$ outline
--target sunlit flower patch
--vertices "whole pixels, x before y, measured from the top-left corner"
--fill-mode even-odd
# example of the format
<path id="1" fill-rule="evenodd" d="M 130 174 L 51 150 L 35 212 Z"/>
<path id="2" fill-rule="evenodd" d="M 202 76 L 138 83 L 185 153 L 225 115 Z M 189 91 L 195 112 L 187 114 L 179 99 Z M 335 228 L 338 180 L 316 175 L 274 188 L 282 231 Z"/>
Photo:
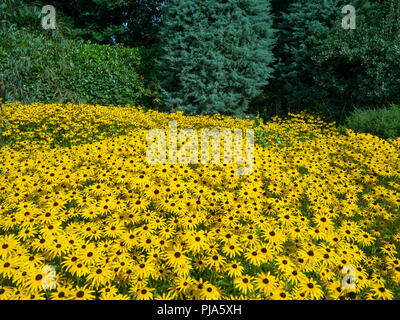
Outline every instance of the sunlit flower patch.
<path id="1" fill-rule="evenodd" d="M 343 136 L 334 127 L 306 114 L 293 115 L 288 119 L 275 118 L 273 122 L 264 123 L 258 120 L 226 118 L 218 115 L 189 117 L 180 113 L 166 114 L 137 107 L 112 107 L 81 105 L 47 105 L 38 103 L 26 106 L 15 104 L 4 105 L 1 116 L 10 123 L 0 137 L 0 299 L 400 299 L 400 267 L 400 140 L 385 140 L 348 130 Z M 235 175 L 235 165 L 181 165 L 149 165 L 146 160 L 146 131 L 155 128 L 166 128 L 172 119 L 185 128 L 254 128 L 256 139 L 254 172 L 247 176 Z M 44 266 L 54 266 L 56 289 L 43 286 L 47 273 L 42 270 Z M 351 270 L 355 283 L 347 286 L 342 280 L 349 277 L 344 270 Z"/>

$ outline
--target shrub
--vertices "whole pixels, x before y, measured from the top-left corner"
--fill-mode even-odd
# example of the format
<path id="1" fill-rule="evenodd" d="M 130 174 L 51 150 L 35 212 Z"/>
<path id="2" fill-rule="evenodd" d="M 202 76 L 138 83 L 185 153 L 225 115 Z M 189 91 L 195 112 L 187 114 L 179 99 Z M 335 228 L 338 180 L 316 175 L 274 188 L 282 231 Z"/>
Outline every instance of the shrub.
<path id="1" fill-rule="evenodd" d="M 329 0 L 321 2 L 320 0 L 299 0 L 289 5 L 287 12 L 282 13 L 281 21 L 278 25 L 279 32 L 278 43 L 276 54 L 278 57 L 278 66 L 275 75 L 275 81 L 271 82 L 269 92 L 275 92 L 277 96 L 283 100 L 282 103 L 292 111 L 297 111 L 314 106 L 321 96 L 321 92 L 316 88 L 314 78 L 319 71 L 315 69 L 315 63 L 312 58 L 315 54 L 317 43 L 323 39 L 328 29 L 331 28 L 340 11 L 340 7 L 346 1 L 340 0 Z"/>
<path id="2" fill-rule="evenodd" d="M 11 26 L 21 29 L 23 28 L 32 31 L 44 31 L 41 24 L 42 13 L 41 12 L 43 6 L 47 4 L 46 1 L 24 0 L 2 0 L 0 4 L 0 21 L 2 25 L 2 29 L 7 29 Z M 57 29 L 62 30 L 64 37 L 72 38 L 72 25 L 70 19 L 61 12 L 60 11 L 58 6 L 56 6 L 57 12 L 56 16 L 57 18 Z"/>
<path id="3" fill-rule="evenodd" d="M 168 4 L 160 34 L 162 52 L 160 60 L 162 97 L 166 104 L 175 106 L 191 114 L 200 113 L 220 113 L 232 115 L 242 115 L 248 108 L 250 100 L 262 92 L 262 88 L 267 84 L 272 71 L 271 64 L 274 59 L 271 51 L 274 43 L 274 33 L 272 29 L 272 20 L 269 0 L 239 0 L 223 1 L 205 0 L 200 2 L 192 0 L 172 0 Z"/>
<path id="4" fill-rule="evenodd" d="M 340 111 L 343 117 L 355 108 L 362 108 L 366 106 L 373 108 L 377 108 L 387 105 L 400 103 L 400 98 L 398 94 L 400 90 L 400 40 L 399 36 L 400 30 L 400 0 L 389 0 L 375 8 L 372 6 L 363 11 L 357 9 L 357 26 L 355 30 L 344 31 L 338 24 L 328 32 L 326 39 L 320 45 L 315 56 L 315 66 L 318 73 L 315 78 L 317 84 L 316 89 L 323 93 L 326 103 L 326 107 L 330 108 L 330 113 Z"/>
<path id="5" fill-rule="evenodd" d="M 4 24 L 27 28 L 34 30 L 34 29 L 39 30 L 41 27 L 42 29 L 40 20 L 41 18 L 41 9 L 37 6 L 32 4 L 28 4 L 26 0 L 2 0 L 0 4 L 0 21 L 4 28 Z"/>
<path id="6" fill-rule="evenodd" d="M 345 119 L 345 125 L 349 128 L 359 132 L 369 133 L 378 136 L 382 138 L 388 138 L 395 139 L 400 136 L 400 105 L 392 105 L 388 108 L 374 109 L 366 109 L 368 110 L 358 109 L 354 110 L 352 114 Z"/>
<path id="7" fill-rule="evenodd" d="M 58 0 L 53 0 L 49 2 L 57 8 L 57 14 L 64 14 L 70 22 L 73 36 L 96 43 L 105 44 L 121 43 L 128 47 L 146 46 L 154 44 L 156 37 L 161 16 L 161 8 L 164 4 L 166 0 L 125 0 L 121 1 L 109 0 L 76 0 L 72 1 Z M 47 0 L 41 0 L 45 4 Z"/>
<path id="8" fill-rule="evenodd" d="M 111 46 L 93 44 L 79 40 L 79 41 L 65 40 L 57 31 L 51 32 L 35 32 L 10 28 L 6 31 L 0 31 L 0 72 L 4 73 L 7 90 L 7 101 L 19 101 L 25 103 L 31 103 L 37 101 L 66 103 L 64 102 L 103 104 L 107 105 L 112 104 L 119 105 L 148 103 L 154 93 L 144 87 L 144 78 L 138 71 L 141 65 L 140 49 L 134 48 L 126 48 L 121 45 Z"/>
<path id="9" fill-rule="evenodd" d="M 150 106 L 154 109 L 162 110 L 161 109 L 162 104 L 160 98 L 160 92 L 159 69 L 157 63 L 157 59 L 159 56 L 160 50 L 157 44 L 153 45 L 138 47 L 141 60 L 138 71 L 144 78 L 144 86 L 149 90 L 143 99 L 143 106 Z"/>
<path id="10" fill-rule="evenodd" d="M 395 38 L 395 29 L 388 32 L 393 19 L 384 22 L 384 30 L 379 31 L 381 19 L 371 16 L 378 15 L 382 17 L 387 10 L 378 9 L 374 1 L 357 0 L 352 2 L 357 12 L 357 30 L 343 30 L 341 21 L 344 16 L 341 12 L 342 7 L 349 2 L 342 0 L 297 0 L 289 5 L 287 12 L 283 12 L 277 26 L 279 30 L 278 43 L 275 53 L 278 58 L 277 70 L 274 74 L 274 80 L 267 89 L 266 96 L 282 105 L 288 112 L 296 112 L 306 109 L 310 112 L 317 112 L 323 114 L 327 120 L 339 121 L 355 107 L 361 107 L 372 103 L 371 97 L 375 91 L 381 90 L 388 94 L 391 90 L 381 82 L 381 76 L 377 80 L 373 78 L 373 74 L 379 71 L 379 75 L 383 75 L 391 65 L 397 71 L 396 55 L 389 56 L 395 48 L 390 49 L 390 43 L 397 40 L 388 41 L 383 46 L 385 52 L 379 52 L 379 38 L 389 40 L 389 37 Z M 380 58 L 384 63 L 383 68 L 379 70 L 379 62 Z M 376 37 L 375 34 L 386 33 L 385 37 Z M 366 27 L 369 23 L 371 31 L 366 32 Z M 371 50 L 366 49 L 371 45 Z M 385 59 L 381 56 L 386 54 Z M 385 97 L 381 94 L 376 96 Z"/>

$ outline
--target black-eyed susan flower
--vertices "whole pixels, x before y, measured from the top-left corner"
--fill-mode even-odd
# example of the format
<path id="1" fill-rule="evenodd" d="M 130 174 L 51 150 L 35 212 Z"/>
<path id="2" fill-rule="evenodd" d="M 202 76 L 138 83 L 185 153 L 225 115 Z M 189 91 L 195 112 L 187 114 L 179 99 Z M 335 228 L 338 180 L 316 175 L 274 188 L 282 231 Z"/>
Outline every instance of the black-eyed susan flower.
<path id="1" fill-rule="evenodd" d="M 388 300 L 393 299 L 393 295 L 391 291 L 387 289 L 383 286 L 378 284 L 378 285 L 375 284 L 371 289 L 375 297 L 378 299 Z"/>
<path id="2" fill-rule="evenodd" d="M 71 291 L 72 299 L 75 300 L 90 300 L 94 299 L 94 291 L 91 290 L 84 286 L 85 287 L 80 287 L 78 286 L 72 290 Z"/>
<path id="3" fill-rule="evenodd" d="M 98 288 L 98 287 L 106 285 L 110 280 L 112 275 L 111 270 L 106 266 L 94 266 L 90 268 L 89 267 L 89 272 L 87 275 L 87 280 L 89 283 L 91 288 Z"/>
<path id="4" fill-rule="evenodd" d="M 131 293 L 134 297 L 135 299 L 140 300 L 151 300 L 153 297 L 152 289 L 151 289 L 147 287 L 140 287 L 133 292 L 133 290 Z"/>
<path id="5" fill-rule="evenodd" d="M 175 245 L 166 252 L 164 253 L 165 257 L 167 260 L 167 264 L 173 267 L 174 268 L 179 268 L 179 267 L 187 265 L 189 261 L 189 259 L 185 254 L 186 252 L 181 245 Z"/>
<path id="6" fill-rule="evenodd" d="M 199 295 L 200 299 L 209 300 L 217 300 L 221 298 L 221 294 L 219 288 L 209 283 L 206 283 L 201 291 Z"/>
<path id="7" fill-rule="evenodd" d="M 299 290 L 300 292 L 305 294 L 306 298 L 312 299 L 312 300 L 316 299 L 320 299 L 324 295 L 322 290 L 320 286 L 318 285 L 316 281 L 311 278 L 309 279 L 304 279 L 299 284 Z"/>
<path id="8" fill-rule="evenodd" d="M 187 116 L 180 113 L 166 114 L 137 107 L 110 107 L 68 104 L 64 105 L 35 103 L 30 105 L 16 103 L 3 106 L 2 114 L 11 124 L 2 137 L 14 142 L 0 146 L 0 283 L 0 296 L 9 299 L 76 299 L 80 298 L 113 299 L 164 298 L 185 299 L 225 298 L 242 299 L 354 299 L 391 299 L 397 297 L 395 288 L 400 282 L 400 268 L 397 264 L 399 236 L 396 211 L 399 205 L 397 180 L 400 176 L 395 155 L 400 147 L 398 140 L 387 141 L 348 130 L 347 135 L 340 135 L 333 125 L 324 123 L 303 113 L 258 124 L 267 147 L 256 144 L 254 170 L 251 176 L 238 176 L 234 164 L 185 165 L 177 164 L 150 165 L 145 159 L 147 128 L 167 128 L 170 120 L 178 121 L 180 127 L 192 128 L 199 132 L 203 128 L 252 128 L 254 124 L 251 120 L 216 116 Z M 57 289 L 45 295 L 32 278 L 33 274 L 41 270 L 41 264 L 56 263 Z M 355 267 L 356 290 L 344 290 L 341 285 L 342 270 L 347 264 Z M 21 129 L 27 122 L 37 127 L 31 133 Z M 77 294 L 79 288 L 95 289 L 97 294 L 85 292 Z M 60 132 L 67 147 L 58 145 Z M 305 276 L 318 275 L 317 284 Z M 153 283 L 164 283 L 153 290 Z M 140 294 L 139 289 L 150 290 Z"/>
<path id="9" fill-rule="evenodd" d="M 273 293 L 276 288 L 277 290 L 278 284 L 278 282 L 276 278 L 268 272 L 264 273 L 261 273 L 257 274 L 257 276 L 255 280 L 255 287 L 262 292 L 267 296 L 272 293 Z"/>
<path id="10" fill-rule="evenodd" d="M 211 268 L 215 268 L 216 271 L 218 271 L 222 269 L 225 265 L 226 263 L 225 258 L 224 258 L 220 255 L 216 253 L 215 253 L 206 257 L 205 261 L 205 265 L 211 269 Z"/>
<path id="11" fill-rule="evenodd" d="M 253 278 L 251 276 L 245 275 L 243 275 L 234 279 L 234 284 L 237 289 L 244 294 L 248 294 L 246 293 L 251 292 L 254 290 L 254 287 L 252 283 Z"/>
<path id="12" fill-rule="evenodd" d="M 53 291 L 51 294 L 51 299 L 54 300 L 68 300 L 73 298 L 71 297 L 73 297 L 70 289 L 66 287 L 62 287 L 58 286 L 56 291 Z"/>
<path id="13" fill-rule="evenodd" d="M 15 237 L 14 235 L 10 234 L 9 235 L 5 235 L 0 237 L 0 257 L 3 258 L 4 258 L 9 255 L 16 249 L 18 245 L 18 241 Z"/>

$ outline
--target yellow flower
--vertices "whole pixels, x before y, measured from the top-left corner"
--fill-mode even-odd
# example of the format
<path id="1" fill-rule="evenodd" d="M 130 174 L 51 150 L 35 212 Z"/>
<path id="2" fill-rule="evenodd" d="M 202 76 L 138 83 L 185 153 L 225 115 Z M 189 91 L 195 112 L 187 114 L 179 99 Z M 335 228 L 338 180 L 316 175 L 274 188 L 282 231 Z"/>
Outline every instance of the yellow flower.
<path id="1" fill-rule="evenodd" d="M 315 299 L 321 299 L 324 295 L 324 294 L 321 288 L 317 283 L 316 281 L 311 278 L 309 279 L 305 278 L 304 280 L 303 278 L 299 285 L 299 291 L 300 293 L 304 293 L 306 298 L 314 300 Z"/>
<path id="2" fill-rule="evenodd" d="M 189 258 L 185 255 L 186 249 L 185 251 L 181 245 L 176 245 L 171 248 L 164 254 L 166 259 L 167 259 L 167 264 L 173 267 L 174 268 L 179 268 L 179 267 L 187 265 L 189 262 Z"/>
<path id="3" fill-rule="evenodd" d="M 387 289 L 383 286 L 379 285 L 374 285 L 372 288 L 372 292 L 373 292 L 377 299 L 389 300 L 393 299 L 393 295 L 391 291 Z"/>
<path id="4" fill-rule="evenodd" d="M 132 291 L 132 295 L 136 298 L 134 299 L 141 300 L 151 300 L 153 297 L 153 293 L 150 291 L 153 290 L 147 287 L 142 287 L 133 292 Z"/>
<path id="5" fill-rule="evenodd" d="M 305 113 L 290 114 L 284 119 L 276 117 L 267 122 L 239 119 L 218 115 L 189 116 L 182 113 L 168 114 L 135 106 L 111 107 L 95 105 L 53 104 L 33 103 L 29 105 L 11 103 L 3 106 L 2 115 L 10 124 L 0 147 L 0 281 L 0 299 L 221 299 L 393 299 L 400 281 L 398 216 L 400 173 L 396 156 L 400 147 L 400 139 L 385 140 L 347 130 L 346 135 L 340 134 L 335 126 Z M 170 164 L 150 165 L 145 157 L 149 146 L 146 138 L 149 128 L 165 129 L 168 136 L 169 121 L 178 121 L 178 128 L 190 128 L 199 133 L 205 128 L 256 129 L 268 147 L 255 142 L 254 172 L 248 176 L 236 175 L 237 164 Z M 46 264 L 55 265 L 58 289 L 46 293 L 41 287 L 41 267 Z M 356 285 L 355 290 L 346 290 L 340 285 L 344 277 L 341 271 L 346 266 L 354 266 Z M 317 273 L 318 280 L 306 277 Z M 153 289 L 154 282 L 164 284 Z M 27 133 L 26 124 L 33 128 Z"/>
<path id="6" fill-rule="evenodd" d="M 278 282 L 276 278 L 268 272 L 264 273 L 261 273 L 257 275 L 256 282 L 256 288 L 262 292 L 264 293 L 264 295 L 268 296 L 276 290 L 278 286 Z"/>
<path id="7" fill-rule="evenodd" d="M 111 280 L 112 274 L 110 270 L 110 269 L 105 266 L 94 266 L 89 269 L 89 273 L 87 276 L 87 280 L 89 281 L 91 289 L 92 288 L 97 288 L 105 285 Z"/>
<path id="8" fill-rule="evenodd" d="M 234 279 L 234 283 L 235 287 L 239 289 L 243 294 L 247 294 L 248 292 L 252 292 L 254 289 L 252 282 L 252 277 L 245 275 L 243 275 Z"/>
<path id="9" fill-rule="evenodd" d="M 71 293 L 73 299 L 76 300 L 93 300 L 95 297 L 94 292 L 89 289 L 86 287 L 81 287 L 77 286 L 76 289 L 75 287 Z"/>

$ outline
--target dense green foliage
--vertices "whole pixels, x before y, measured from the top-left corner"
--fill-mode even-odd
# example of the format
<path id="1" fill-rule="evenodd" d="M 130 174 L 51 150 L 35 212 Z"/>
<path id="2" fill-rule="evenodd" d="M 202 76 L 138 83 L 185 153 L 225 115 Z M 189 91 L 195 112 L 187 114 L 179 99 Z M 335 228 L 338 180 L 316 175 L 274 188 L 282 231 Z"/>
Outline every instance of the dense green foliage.
<path id="1" fill-rule="evenodd" d="M 19 29 L 23 29 L 33 31 L 39 31 L 44 32 L 41 23 L 42 14 L 41 11 L 43 5 L 37 1 L 25 0 L 2 0 L 0 3 L 0 20 L 3 31 L 12 26 Z M 56 17 L 57 21 L 57 29 L 62 31 L 63 37 L 72 38 L 73 29 L 68 17 L 57 11 Z"/>
<path id="2" fill-rule="evenodd" d="M 192 0 L 174 0 L 169 2 L 164 18 L 164 23 L 160 36 L 162 52 L 160 67 L 161 72 L 163 100 L 168 106 L 172 105 L 192 114 L 208 112 L 241 115 L 247 110 L 250 100 L 261 92 L 261 88 L 267 84 L 272 70 L 271 65 L 274 59 L 271 51 L 274 41 L 269 0 L 235 0 L 219 2 L 208 0 L 200 2 Z"/>
<path id="3" fill-rule="evenodd" d="M 364 109 L 358 109 L 354 110 L 352 114 L 345 119 L 345 125 L 349 128 L 353 129 L 354 131 L 368 133 L 378 136 L 382 138 L 390 138 L 394 139 L 400 136 L 400 106 L 396 105 L 392 105 L 388 108 L 372 109 L 362 110 Z"/>
<path id="4" fill-rule="evenodd" d="M 336 20 L 338 9 L 345 2 L 342 0 L 331 0 L 323 2 L 316 0 L 298 1 L 290 5 L 288 14 L 283 13 L 283 21 L 280 26 L 281 34 L 279 46 L 279 69 L 278 82 L 283 83 L 284 96 L 289 106 L 294 107 L 304 103 L 310 103 L 310 97 L 314 94 L 308 90 L 313 88 L 313 78 L 318 71 L 314 69 L 314 63 L 312 58 L 315 53 L 315 45 Z"/>
<path id="5" fill-rule="evenodd" d="M 351 3 L 357 9 L 357 29 L 343 30 L 341 8 L 349 2 L 342 0 L 227 0 L 222 1 L 132 0 L 76 0 L 72 1 L 50 0 L 5 0 L 0 3 L 1 38 L 0 43 L 0 73 L 4 73 L 8 101 L 32 102 L 39 100 L 48 102 L 61 101 L 119 104 L 134 103 L 168 111 L 177 106 L 189 113 L 260 114 L 265 118 L 303 110 L 320 113 L 325 119 L 344 123 L 344 119 L 355 109 L 376 109 L 393 104 L 399 104 L 400 78 L 400 0 L 356 0 Z M 57 31 L 43 30 L 40 23 L 41 7 L 47 3 L 57 8 Z"/>
<path id="6" fill-rule="evenodd" d="M 333 116 L 342 110 L 344 116 L 355 108 L 377 108 L 394 103 L 400 103 L 400 80 L 400 0 L 389 0 L 374 9 L 365 10 L 357 19 L 357 28 L 351 32 L 344 32 L 339 27 L 333 28 L 329 31 L 327 38 L 318 48 L 318 53 L 315 59 L 318 72 L 316 79 L 317 84 L 316 89 L 323 93 L 324 108 Z"/>
<path id="7" fill-rule="evenodd" d="M 121 45 L 111 46 L 92 44 L 82 41 L 76 41 L 66 40 L 55 32 L 46 36 L 20 30 L 11 29 L 0 32 L 0 72 L 4 74 L 7 91 L 7 101 L 17 101 L 28 103 L 36 101 L 51 102 L 86 102 L 102 104 L 150 104 L 151 92 L 145 89 L 143 77 L 136 71 L 140 69 L 141 59 L 138 49 L 125 48 Z"/>
<path id="8" fill-rule="evenodd" d="M 161 11 L 162 7 L 166 1 L 160 0 L 126 0 L 122 1 L 104 0 L 76 0 L 72 1 L 56 0 L 3 0 L 0 4 L 0 21 L 15 25 L 21 28 L 27 28 L 30 30 L 41 30 L 41 8 L 45 5 L 52 5 L 56 8 L 57 27 L 62 30 L 64 36 L 74 39 L 82 39 L 101 44 L 112 44 L 119 43 L 129 47 L 150 46 L 155 44 L 161 18 Z"/>
<path id="9" fill-rule="evenodd" d="M 354 108 L 377 107 L 400 102 L 397 93 L 399 89 L 399 30 L 400 19 L 399 0 L 390 0 L 381 5 L 376 1 L 357 0 L 352 3 L 356 9 L 356 30 L 344 30 L 341 23 L 344 15 L 340 11 L 348 2 L 340 0 L 298 0 L 293 2 L 281 14 L 276 21 L 278 31 L 278 44 L 274 53 L 278 60 L 277 68 L 274 74 L 274 79 L 256 103 L 258 108 L 262 113 L 272 115 L 273 111 L 296 112 L 303 110 L 320 113 L 327 119 L 341 122 Z M 276 106 L 282 106 L 281 111 Z"/>
<path id="10" fill-rule="evenodd" d="M 39 30 L 41 28 L 40 24 L 41 12 L 40 8 L 36 6 L 27 4 L 27 1 L 21 0 L 5 0 L 0 3 L 0 20 L 2 25 L 6 24 L 11 25 L 17 25 L 20 27 Z"/>
<path id="11" fill-rule="evenodd" d="M 268 90 L 271 99 L 277 103 L 281 104 L 289 111 L 295 112 L 305 108 L 313 108 L 320 102 L 322 97 L 316 83 L 315 78 L 320 71 L 315 66 L 314 58 L 317 52 L 318 44 L 326 38 L 327 32 L 336 22 L 340 25 L 341 12 L 340 14 L 341 7 L 347 2 L 343 0 L 327 0 L 322 2 L 319 0 L 299 0 L 290 4 L 287 9 L 287 13 L 283 12 L 277 24 L 279 32 L 277 49 L 275 53 L 278 59 L 277 69 L 274 75 L 274 80 Z"/>
<path id="12" fill-rule="evenodd" d="M 68 17 L 70 22 L 73 27 L 73 36 L 88 40 L 102 44 L 119 43 L 129 46 L 147 46 L 155 43 L 161 17 L 161 7 L 165 1 L 161 0 L 126 0 L 122 1 L 108 0 L 76 0 L 72 1 L 58 0 L 42 0 L 42 4 L 50 4 L 55 6 L 57 11 Z"/>
<path id="13" fill-rule="evenodd" d="M 295 1 L 296 0 L 271 0 L 272 13 L 273 13 L 276 18 L 278 18 L 281 13 L 286 11 L 289 5 Z"/>
<path id="14" fill-rule="evenodd" d="M 94 44 L 80 40 L 72 40 L 75 30 L 68 17 L 57 11 L 57 30 L 43 30 L 41 26 L 41 3 L 36 1 L 12 0 L 6 0 L 0 4 L 1 11 L 0 16 L 2 27 L 0 31 L 0 73 L 3 73 L 7 91 L 7 101 L 17 101 L 28 103 L 36 101 L 51 102 L 67 102 L 82 103 L 86 102 L 104 104 L 140 104 L 153 107 L 157 105 L 157 87 L 154 83 L 154 70 L 151 66 L 151 50 L 142 47 L 129 49 L 120 44 L 112 46 Z M 146 59 L 144 63 L 142 56 Z"/>

